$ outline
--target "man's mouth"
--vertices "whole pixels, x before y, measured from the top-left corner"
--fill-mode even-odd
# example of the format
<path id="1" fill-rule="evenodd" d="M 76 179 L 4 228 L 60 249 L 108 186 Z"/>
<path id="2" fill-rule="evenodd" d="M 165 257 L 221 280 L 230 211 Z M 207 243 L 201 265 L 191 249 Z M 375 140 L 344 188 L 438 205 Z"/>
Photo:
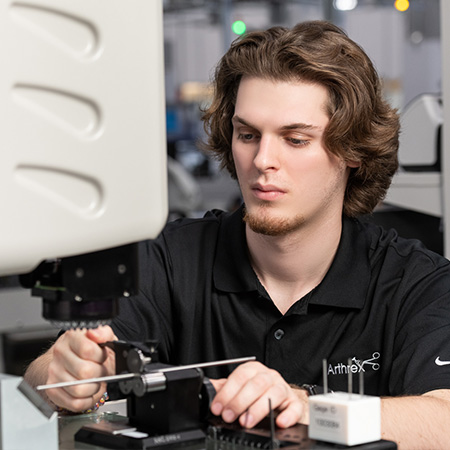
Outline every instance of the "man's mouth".
<path id="1" fill-rule="evenodd" d="M 275 185 L 268 184 L 264 185 L 259 183 L 252 185 L 251 189 L 255 197 L 261 200 L 265 200 L 267 201 L 279 199 L 281 197 L 286 194 L 285 190 Z"/>

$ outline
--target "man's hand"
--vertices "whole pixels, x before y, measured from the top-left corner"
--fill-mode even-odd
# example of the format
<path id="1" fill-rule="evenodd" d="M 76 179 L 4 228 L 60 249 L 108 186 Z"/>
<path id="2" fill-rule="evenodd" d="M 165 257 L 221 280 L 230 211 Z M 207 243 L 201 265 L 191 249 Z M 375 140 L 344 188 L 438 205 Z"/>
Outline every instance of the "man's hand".
<path id="1" fill-rule="evenodd" d="M 97 344 L 117 339 L 109 325 L 90 330 L 70 330 L 64 333 L 56 342 L 50 351 L 52 355 L 48 368 L 46 384 L 85 379 L 115 374 L 115 354 L 110 348 L 102 348 Z M 46 393 L 50 401 L 63 408 L 72 411 L 81 411 L 91 408 L 102 396 L 106 390 L 106 383 L 91 383 L 63 388 L 48 389 Z"/>
<path id="2" fill-rule="evenodd" d="M 221 415 L 224 421 L 230 423 L 239 418 L 240 425 L 249 428 L 253 427 L 269 414 L 269 399 L 273 410 L 277 411 L 276 423 L 279 427 L 286 428 L 300 422 L 307 423 L 307 396 L 305 390 L 292 389 L 277 371 L 270 369 L 258 362 L 248 362 L 237 367 L 227 379 L 211 380 L 217 392 L 211 406 L 211 412 L 216 415 Z"/>

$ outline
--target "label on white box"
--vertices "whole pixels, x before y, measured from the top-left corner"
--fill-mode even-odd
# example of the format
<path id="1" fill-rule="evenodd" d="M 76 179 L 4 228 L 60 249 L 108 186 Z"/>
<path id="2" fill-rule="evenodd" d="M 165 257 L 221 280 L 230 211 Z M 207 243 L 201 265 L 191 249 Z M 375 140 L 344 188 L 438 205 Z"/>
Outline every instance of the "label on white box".
<path id="1" fill-rule="evenodd" d="M 356 445 L 368 442 L 376 441 L 381 439 L 380 401 L 379 397 L 377 397 L 339 392 L 322 395 L 310 396 L 309 401 L 310 420 L 309 431 L 309 438 L 329 442 L 347 445 Z"/>

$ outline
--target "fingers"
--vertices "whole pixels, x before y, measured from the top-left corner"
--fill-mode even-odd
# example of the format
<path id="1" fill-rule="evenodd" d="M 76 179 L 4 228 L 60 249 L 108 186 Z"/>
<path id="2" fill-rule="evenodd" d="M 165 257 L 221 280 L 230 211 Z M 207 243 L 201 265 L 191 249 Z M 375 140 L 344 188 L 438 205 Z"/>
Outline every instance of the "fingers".
<path id="1" fill-rule="evenodd" d="M 100 399 L 103 396 L 107 389 L 106 383 L 92 383 L 90 384 L 83 385 L 83 391 L 68 389 L 70 388 L 56 388 L 47 390 L 47 395 L 52 402 L 64 409 L 75 412 L 85 411 L 92 408 Z"/>
<path id="2" fill-rule="evenodd" d="M 114 335 L 110 327 L 102 327 L 96 330 L 69 330 L 60 337 L 52 348 L 53 357 L 48 367 L 47 384 L 101 377 L 115 373 L 115 362 L 114 353 L 111 349 L 99 347 L 98 343 L 114 339 Z M 91 408 L 100 398 L 106 390 L 106 383 L 90 383 L 61 388 L 50 389 L 46 392 L 49 399 L 59 406 L 72 411 L 79 411 Z"/>
<path id="3" fill-rule="evenodd" d="M 227 379 L 210 379 L 210 381 L 213 385 L 217 393 L 220 390 L 227 381 Z"/>
<path id="4" fill-rule="evenodd" d="M 212 414 L 221 415 L 224 421 L 232 422 L 238 418 L 241 425 L 250 428 L 254 426 L 269 414 L 271 408 L 280 412 L 276 420 L 277 425 L 281 427 L 289 427 L 300 421 L 304 411 L 304 404 L 285 381 L 279 373 L 257 362 L 253 362 L 240 365 L 228 378 L 225 382 L 218 380 L 214 383 L 217 394 L 211 406 Z"/>
<path id="5" fill-rule="evenodd" d="M 82 379 L 100 376 L 99 371 L 102 371 L 99 366 L 103 364 L 109 355 L 106 349 L 102 348 L 95 342 L 88 338 L 86 330 L 69 330 L 54 344 L 53 351 L 53 359 L 51 365 L 54 371 L 49 371 L 49 378 L 52 374 L 56 378 L 64 376 L 65 371 L 71 374 L 74 379 Z"/>
<path id="6" fill-rule="evenodd" d="M 100 327 L 93 329 L 89 329 L 86 333 L 87 337 L 93 341 L 97 343 L 102 343 L 117 340 L 117 338 L 114 333 L 110 326 L 101 326 Z"/>

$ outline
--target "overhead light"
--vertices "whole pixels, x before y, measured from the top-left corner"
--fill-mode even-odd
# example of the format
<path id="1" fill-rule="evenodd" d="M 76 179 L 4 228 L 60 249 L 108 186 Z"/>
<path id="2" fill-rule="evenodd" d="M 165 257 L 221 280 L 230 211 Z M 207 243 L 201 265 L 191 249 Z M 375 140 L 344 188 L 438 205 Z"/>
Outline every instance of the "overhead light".
<path id="1" fill-rule="evenodd" d="M 403 12 L 407 10 L 408 9 L 410 5 L 408 0 L 396 0 L 394 4 L 395 8 L 399 11 Z"/>
<path id="2" fill-rule="evenodd" d="M 246 31 L 246 25 L 244 21 L 240 20 L 237 20 L 233 22 L 231 27 L 233 32 L 238 35 L 243 35 Z"/>
<path id="3" fill-rule="evenodd" d="M 336 9 L 340 11 L 348 11 L 352 10 L 357 6 L 358 2 L 358 0 L 334 0 L 333 4 L 335 9 Z"/>

